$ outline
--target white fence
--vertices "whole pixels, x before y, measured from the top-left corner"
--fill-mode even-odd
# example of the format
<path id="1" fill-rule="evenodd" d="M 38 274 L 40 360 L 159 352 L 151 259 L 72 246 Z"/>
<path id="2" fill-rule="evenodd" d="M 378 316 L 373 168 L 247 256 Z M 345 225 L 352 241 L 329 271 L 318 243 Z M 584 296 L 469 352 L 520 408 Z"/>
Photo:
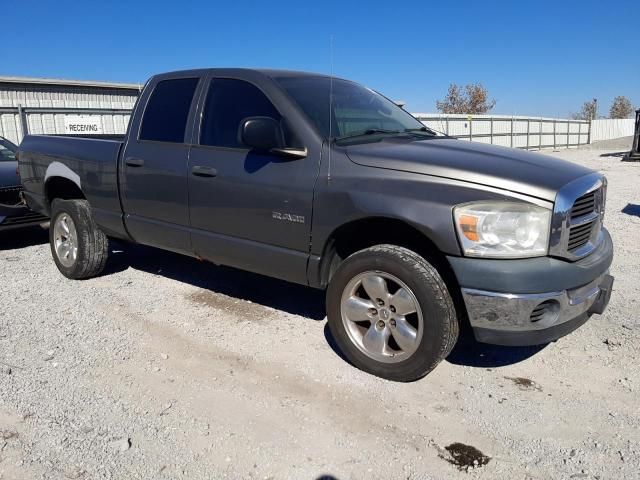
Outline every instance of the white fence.
<path id="1" fill-rule="evenodd" d="M 432 114 L 418 113 L 413 115 L 430 128 L 457 138 L 509 147 L 527 149 L 552 149 L 576 147 L 590 143 L 590 125 L 588 121 L 539 117 L 504 116 L 498 115 L 478 115 Z"/>
<path id="2" fill-rule="evenodd" d="M 634 136 L 635 124 L 635 119 L 601 119 L 597 120 L 593 120 L 591 127 L 591 142 L 592 142 L 629 136 Z"/>
<path id="3" fill-rule="evenodd" d="M 414 115 L 427 126 L 437 131 L 462 139 L 522 149 L 555 149 L 576 147 L 597 141 L 634 135 L 634 119 L 608 119 L 589 121 L 536 117 L 518 117 L 491 115 L 478 115 L 468 116 L 462 115 L 418 113 Z M 25 132 L 36 134 L 65 134 L 65 118 L 78 115 L 91 117 L 100 126 L 99 133 L 106 134 L 125 134 L 130 117 L 132 103 L 119 108 L 20 106 L 0 106 L 0 135 L 16 143 L 20 142 Z"/>

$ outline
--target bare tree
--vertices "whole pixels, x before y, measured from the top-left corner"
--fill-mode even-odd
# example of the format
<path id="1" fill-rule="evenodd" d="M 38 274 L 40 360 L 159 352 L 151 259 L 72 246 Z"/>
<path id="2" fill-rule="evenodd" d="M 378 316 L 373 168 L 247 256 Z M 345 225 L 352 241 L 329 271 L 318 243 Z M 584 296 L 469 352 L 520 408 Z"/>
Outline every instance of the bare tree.
<path id="1" fill-rule="evenodd" d="M 488 91 L 480 83 L 465 86 L 469 103 L 468 108 L 470 114 L 484 114 L 491 110 L 495 105 L 497 101 L 488 99 Z"/>
<path id="2" fill-rule="evenodd" d="M 623 96 L 616 96 L 611 106 L 609 116 L 614 119 L 620 119 L 629 118 L 633 114 L 634 110 L 632 105 L 630 101 L 627 97 Z"/>
<path id="3" fill-rule="evenodd" d="M 488 100 L 488 91 L 481 83 L 469 84 L 463 88 L 454 83 L 449 85 L 448 93 L 445 98 L 436 102 L 437 109 L 443 113 L 458 114 L 484 114 L 491 110 L 495 105 L 495 100 Z"/>
<path id="4" fill-rule="evenodd" d="M 572 118 L 580 120 L 591 120 L 596 119 L 597 115 L 597 100 L 593 99 L 592 101 L 588 101 L 583 104 L 580 112 L 572 114 L 571 115 Z"/>
<path id="5" fill-rule="evenodd" d="M 464 93 L 461 88 L 457 84 L 453 83 L 449 85 L 448 91 L 446 96 L 442 101 L 438 100 L 436 104 L 437 109 L 443 113 L 453 114 L 458 113 L 466 113 L 467 103 Z"/>

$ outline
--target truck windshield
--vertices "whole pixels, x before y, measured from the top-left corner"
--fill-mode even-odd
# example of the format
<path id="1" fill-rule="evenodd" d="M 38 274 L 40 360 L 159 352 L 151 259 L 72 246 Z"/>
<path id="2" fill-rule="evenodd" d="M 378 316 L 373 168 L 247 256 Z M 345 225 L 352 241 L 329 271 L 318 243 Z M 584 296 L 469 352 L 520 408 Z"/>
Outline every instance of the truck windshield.
<path id="1" fill-rule="evenodd" d="M 436 133 L 426 129 L 422 123 L 388 99 L 374 91 L 352 82 L 328 77 L 302 76 L 283 76 L 274 78 L 281 86 L 296 102 L 325 138 L 332 138 L 337 140 L 375 135 L 386 135 L 405 134 L 409 132 L 433 136 Z M 329 108 L 330 90 L 333 100 Z"/>

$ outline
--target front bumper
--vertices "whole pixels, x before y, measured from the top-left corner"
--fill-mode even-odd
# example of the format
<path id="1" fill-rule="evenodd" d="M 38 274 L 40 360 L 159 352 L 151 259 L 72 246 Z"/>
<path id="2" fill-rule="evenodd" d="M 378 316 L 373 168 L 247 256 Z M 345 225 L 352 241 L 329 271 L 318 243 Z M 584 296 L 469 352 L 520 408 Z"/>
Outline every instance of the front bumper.
<path id="1" fill-rule="evenodd" d="M 569 333 L 585 323 L 593 313 L 602 313 L 607 305 L 611 294 L 613 279 L 612 275 L 605 274 L 582 287 L 570 290 L 537 294 L 509 294 L 468 289 L 461 289 L 476 340 L 481 342 L 504 345 L 532 345 L 548 343 Z"/>
<path id="2" fill-rule="evenodd" d="M 611 294 L 613 278 L 607 273 L 613 257 L 613 246 L 608 232 L 604 230 L 604 238 L 600 246 L 590 255 L 577 262 L 569 262 L 548 257 L 522 260 L 497 260 L 450 258 L 450 262 L 460 284 L 469 320 L 477 340 L 486 343 L 514 346 L 544 344 L 566 335 L 586 322 L 592 314 L 604 312 Z"/>

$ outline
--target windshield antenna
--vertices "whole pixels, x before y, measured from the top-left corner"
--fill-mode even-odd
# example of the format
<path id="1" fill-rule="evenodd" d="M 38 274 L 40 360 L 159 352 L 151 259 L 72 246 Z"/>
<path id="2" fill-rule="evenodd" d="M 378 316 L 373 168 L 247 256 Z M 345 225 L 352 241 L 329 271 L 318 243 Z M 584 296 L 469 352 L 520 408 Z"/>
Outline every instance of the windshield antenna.
<path id="1" fill-rule="evenodd" d="M 330 35 L 330 78 L 329 101 L 329 129 L 328 152 L 328 167 L 327 182 L 329 183 L 331 180 L 331 166 L 332 134 L 332 113 L 333 91 L 333 70 L 334 66 L 333 51 L 333 35 Z"/>

